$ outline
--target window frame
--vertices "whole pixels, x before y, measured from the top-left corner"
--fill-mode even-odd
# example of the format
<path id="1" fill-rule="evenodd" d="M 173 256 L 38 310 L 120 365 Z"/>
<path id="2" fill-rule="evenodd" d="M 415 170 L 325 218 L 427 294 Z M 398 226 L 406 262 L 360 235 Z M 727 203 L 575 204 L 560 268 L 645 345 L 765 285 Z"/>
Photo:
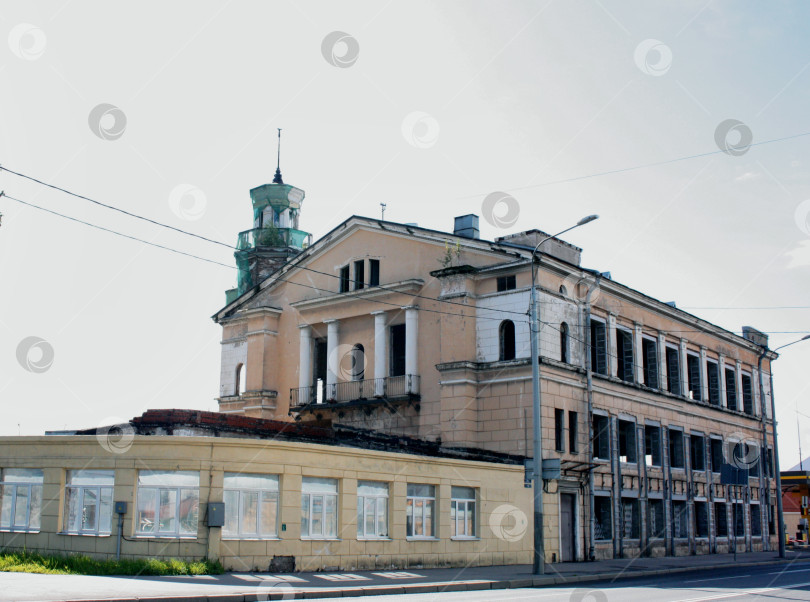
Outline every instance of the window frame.
<path id="1" fill-rule="evenodd" d="M 646 387 L 657 390 L 660 390 L 661 381 L 659 371 L 659 358 L 658 341 L 653 337 L 642 335 L 642 346 L 641 350 L 642 360 L 642 369 L 643 383 Z M 651 359 L 650 355 L 654 356 Z"/>
<path id="2" fill-rule="evenodd" d="M 135 537 L 143 538 L 197 539 L 200 524 L 199 509 L 200 498 L 199 471 L 167 470 L 141 470 L 138 474 L 136 489 L 136 514 L 139 515 L 142 511 L 142 494 L 148 491 L 153 492 L 154 513 L 159 519 L 154 523 L 156 530 L 152 531 L 146 531 L 142 529 L 142 518 L 135 518 L 136 526 Z M 197 487 L 183 485 L 169 486 L 163 484 L 153 485 L 141 485 L 141 477 L 149 474 L 175 475 L 190 476 L 194 474 L 197 478 Z M 193 492 L 196 499 L 196 514 L 195 527 L 193 531 L 181 531 L 181 507 L 185 492 Z M 175 496 L 174 504 L 174 513 L 171 519 L 175 525 L 175 529 L 163 531 L 159 529 L 162 506 L 162 492 L 174 492 Z"/>
<path id="3" fill-rule="evenodd" d="M 711 405 L 717 407 L 722 407 L 721 400 L 722 389 L 721 391 L 720 370 L 719 361 L 713 360 L 707 358 L 706 362 L 707 384 L 707 402 Z M 712 384 L 713 376 L 715 380 L 715 385 Z"/>
<path id="4" fill-rule="evenodd" d="M 663 468 L 663 451 L 662 430 L 662 426 L 658 424 L 647 423 L 644 425 L 645 429 L 645 460 L 646 466 L 659 468 Z M 655 463 L 655 453 L 648 454 L 648 443 L 650 443 L 650 448 L 655 451 L 652 441 L 651 443 L 653 429 L 657 434 L 657 449 L 658 463 Z M 647 455 L 651 458 L 649 463 L 647 463 Z"/>
<path id="5" fill-rule="evenodd" d="M 738 405 L 736 379 L 737 374 L 736 367 L 726 364 L 724 367 L 723 376 L 726 387 L 726 409 L 730 409 L 734 411 L 740 411 Z M 732 401 L 734 405 L 732 409 L 731 404 Z"/>
<path id="6" fill-rule="evenodd" d="M 389 513 L 390 509 L 390 483 L 382 481 L 358 480 L 357 485 L 357 511 L 358 515 L 357 534 L 357 540 L 390 540 L 390 531 L 389 527 L 390 523 Z M 380 493 L 372 494 L 359 493 L 361 485 L 365 483 L 372 483 L 376 485 L 385 485 L 386 492 L 384 494 Z M 368 518 L 368 513 L 367 500 L 373 500 L 374 510 L 374 524 L 375 534 L 369 534 L 366 529 Z M 385 519 L 385 534 L 375 532 L 379 530 L 380 506 L 381 500 L 384 500 L 385 506 L 382 515 Z M 362 522 L 360 518 L 361 507 L 362 509 Z"/>
<path id="7" fill-rule="evenodd" d="M 67 470 L 65 484 L 64 514 L 61 534 L 95 536 L 99 537 L 110 536 L 112 532 L 114 478 L 114 470 L 102 469 L 88 469 L 84 470 Z M 75 495 L 76 504 L 81 515 L 83 515 L 85 506 L 85 495 L 86 491 L 94 491 L 96 495 L 96 526 L 92 529 L 83 528 L 82 519 L 79 520 L 79 529 L 74 529 L 70 523 L 70 503 Z M 108 485 L 95 485 L 71 484 L 72 473 L 79 472 L 104 473 L 111 472 L 112 483 Z M 103 502 L 103 494 L 107 494 L 110 509 L 109 516 L 109 529 L 102 529 L 101 520 L 101 509 Z"/>
<path id="8" fill-rule="evenodd" d="M 681 385 L 681 374 L 682 370 L 680 358 L 680 349 L 674 345 L 666 343 L 664 347 L 665 365 L 667 380 L 667 390 L 671 395 L 682 396 Z M 676 366 L 674 373 L 675 378 L 673 378 L 672 370 L 673 364 Z"/>
<path id="9" fill-rule="evenodd" d="M 618 418 L 617 423 L 617 435 L 619 450 L 619 458 L 622 463 L 629 464 L 638 464 L 638 447 L 636 427 L 637 423 L 633 420 L 622 418 Z M 632 445 L 628 444 L 627 430 L 629 429 L 632 436 Z M 622 446 L 625 452 L 632 450 L 632 456 L 629 454 L 622 455 Z M 624 438 L 624 445 L 621 444 Z M 624 456 L 625 460 L 621 460 Z"/>
<path id="10" fill-rule="evenodd" d="M 240 473 L 225 472 L 223 486 L 223 500 L 225 504 L 225 524 L 222 528 L 222 540 L 279 540 L 278 525 L 280 519 L 281 509 L 280 501 L 281 479 L 280 474 Z M 257 477 L 276 477 L 275 482 L 276 489 L 232 486 L 227 486 L 227 479 L 234 476 Z M 243 530 L 244 518 L 244 497 L 248 494 L 256 494 L 257 501 L 256 526 L 256 532 L 247 532 Z M 266 501 L 275 500 L 276 509 L 273 533 L 265 533 L 260 529 L 263 523 L 262 514 Z M 228 522 L 229 506 L 227 499 L 229 492 L 237 495 L 236 505 L 237 533 L 226 532 Z"/>
<path id="11" fill-rule="evenodd" d="M 369 258 L 369 287 L 379 286 L 380 282 L 380 259 Z"/>
<path id="12" fill-rule="evenodd" d="M 365 260 L 363 259 L 353 261 L 354 275 L 352 290 L 356 291 L 361 290 L 365 288 Z"/>
<path id="13" fill-rule="evenodd" d="M 555 451 L 561 453 L 565 453 L 565 409 L 556 408 L 554 409 L 555 419 Z"/>
<path id="14" fill-rule="evenodd" d="M 750 416 L 755 416 L 755 409 L 753 387 L 753 378 L 752 374 L 741 370 L 740 376 L 742 396 L 742 412 Z"/>
<path id="15" fill-rule="evenodd" d="M 498 329 L 499 355 L 499 361 L 510 361 L 516 359 L 516 328 L 515 323 L 508 319 L 501 322 Z M 506 331 L 511 330 L 511 334 Z M 509 335 L 512 339 L 507 339 Z"/>
<path id="16" fill-rule="evenodd" d="M 436 489 L 437 485 L 426 483 L 408 483 L 406 487 L 406 540 L 435 540 L 439 539 L 436 535 L 436 510 L 437 506 Z M 409 491 L 411 486 L 428 486 L 433 496 L 410 495 Z M 422 533 L 417 535 L 416 528 L 415 511 L 417 507 L 417 502 L 421 502 L 422 512 Z M 430 509 L 430 535 L 425 535 L 425 519 L 428 506 Z M 409 513 L 410 515 L 410 526 L 408 523 Z"/>
<path id="17" fill-rule="evenodd" d="M 617 367 L 617 377 L 621 380 L 628 383 L 635 383 L 635 349 L 633 332 L 629 329 L 616 325 L 615 332 L 617 347 L 616 359 Z M 629 345 L 629 352 L 626 346 Z"/>
<path id="18" fill-rule="evenodd" d="M 351 290 L 351 286 L 350 265 L 346 263 L 346 265 L 339 267 L 339 293 L 347 293 Z"/>
<path id="19" fill-rule="evenodd" d="M 577 439 L 578 435 L 578 412 L 569 410 L 568 413 L 568 437 L 569 453 L 578 453 L 578 443 Z"/>
<path id="20" fill-rule="evenodd" d="M 685 470 L 686 466 L 685 448 L 684 441 L 684 433 L 681 428 L 667 427 L 668 437 L 669 464 L 671 469 L 678 470 Z M 674 447 L 677 448 L 676 444 L 673 448 L 673 433 L 677 434 L 680 441 L 680 465 L 676 466 L 673 462 L 673 453 Z"/>
<path id="21" fill-rule="evenodd" d="M 591 372 L 605 376 L 609 375 L 608 360 L 607 323 L 602 319 L 590 317 L 590 336 Z M 599 336 L 601 332 L 601 341 Z"/>
<path id="22" fill-rule="evenodd" d="M 690 433 L 690 443 L 689 447 L 690 455 L 690 467 L 693 472 L 706 472 L 707 468 L 706 455 L 706 437 L 701 433 Z M 699 439 L 700 440 L 700 444 L 698 448 L 700 451 L 701 467 L 695 467 L 695 441 Z"/>
<path id="23" fill-rule="evenodd" d="M 610 434 L 610 417 L 599 413 L 593 413 L 592 418 L 593 442 L 594 440 L 592 459 L 597 460 L 606 461 L 610 460 L 611 447 Z M 606 454 L 603 456 L 600 449 L 603 437 L 605 441 Z M 597 429 L 597 422 L 604 420 L 606 427 L 605 429 Z"/>
<path id="24" fill-rule="evenodd" d="M 506 292 L 512 290 L 516 290 L 516 274 L 507 274 L 509 275 L 498 276 L 496 279 L 496 292 Z"/>
<path id="25" fill-rule="evenodd" d="M 687 397 L 695 401 L 704 401 L 702 387 L 702 368 L 700 355 L 693 352 L 687 351 L 686 367 L 687 385 Z M 696 376 L 692 370 L 696 367 L 697 371 Z"/>
<path id="26" fill-rule="evenodd" d="M 467 486 L 460 487 L 451 486 L 451 505 L 450 512 L 451 540 L 479 540 L 477 523 L 478 519 L 477 503 L 478 495 L 478 488 Z M 459 514 L 458 509 L 460 504 L 464 504 L 464 518 L 469 516 L 472 511 L 472 520 L 463 518 L 461 523 L 465 529 L 469 524 L 474 532 L 471 534 L 467 533 L 459 534 L 458 530 L 459 520 Z M 455 495 L 457 489 L 472 489 L 472 498 L 462 498 Z"/>
<path id="27" fill-rule="evenodd" d="M 594 492 L 594 498 L 595 532 L 594 541 L 611 541 L 613 538 L 613 500 L 612 495 L 598 492 Z M 606 524 L 608 528 L 608 532 L 604 534 L 605 521 L 600 520 L 604 512 L 604 508 L 597 508 L 597 499 L 599 506 L 606 503 L 608 520 Z"/>
<path id="28" fill-rule="evenodd" d="M 2 468 L 0 472 L 0 532 L 14 532 L 37 533 L 41 531 L 41 527 L 44 481 L 44 471 L 40 469 L 20 468 Z M 18 496 L 20 488 L 26 488 L 25 500 L 26 508 L 24 525 L 16 524 Z M 38 479 L 40 481 L 6 480 L 6 476 L 9 471 L 30 471 L 31 473 L 28 478 Z M 11 499 L 8 509 L 9 526 L 2 526 L 2 508 L 5 504 L 6 488 L 11 487 Z M 35 487 L 39 497 L 38 516 L 36 516 L 38 524 L 32 528 L 32 502 L 35 498 Z"/>
<path id="29" fill-rule="evenodd" d="M 338 479 L 325 477 L 303 476 L 302 480 L 301 495 L 301 524 L 300 539 L 305 540 L 338 540 L 340 514 L 339 509 L 339 499 L 340 485 Z M 332 481 L 335 486 L 335 493 L 320 491 L 304 491 L 307 479 L 314 485 L 324 481 Z M 314 499 L 321 497 L 321 534 L 312 534 L 313 519 L 315 515 L 315 506 Z M 333 521 L 334 527 L 334 533 L 327 533 L 328 519 L 329 515 L 327 498 L 331 498 L 334 511 Z M 304 499 L 308 500 L 306 506 L 308 511 L 307 518 L 307 534 L 304 533 Z"/>

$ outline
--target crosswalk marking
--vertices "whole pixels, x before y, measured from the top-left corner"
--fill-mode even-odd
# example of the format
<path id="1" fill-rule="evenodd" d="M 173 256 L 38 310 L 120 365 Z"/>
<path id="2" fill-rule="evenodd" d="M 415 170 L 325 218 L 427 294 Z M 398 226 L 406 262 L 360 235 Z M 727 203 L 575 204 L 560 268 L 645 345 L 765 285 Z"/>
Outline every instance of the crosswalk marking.
<path id="1" fill-rule="evenodd" d="M 355 574 L 318 574 L 316 576 L 322 579 L 333 581 L 356 581 L 369 580 L 371 578 Z"/>
<path id="2" fill-rule="evenodd" d="M 418 574 L 406 572 L 376 572 L 371 574 L 390 579 L 399 579 L 420 578 L 424 576 Z"/>

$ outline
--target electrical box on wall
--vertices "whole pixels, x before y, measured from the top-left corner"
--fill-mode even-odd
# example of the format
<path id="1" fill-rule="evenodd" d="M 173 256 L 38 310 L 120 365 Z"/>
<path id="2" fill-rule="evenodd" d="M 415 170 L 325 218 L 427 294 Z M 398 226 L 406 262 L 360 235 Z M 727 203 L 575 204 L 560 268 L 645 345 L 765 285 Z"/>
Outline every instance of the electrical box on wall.
<path id="1" fill-rule="evenodd" d="M 208 527 L 222 527 L 224 524 L 224 513 L 225 507 L 224 502 L 208 502 L 207 521 Z"/>
<path id="2" fill-rule="evenodd" d="M 125 501 L 116 501 L 114 504 L 114 510 L 116 514 L 126 514 L 127 512 L 127 502 Z"/>

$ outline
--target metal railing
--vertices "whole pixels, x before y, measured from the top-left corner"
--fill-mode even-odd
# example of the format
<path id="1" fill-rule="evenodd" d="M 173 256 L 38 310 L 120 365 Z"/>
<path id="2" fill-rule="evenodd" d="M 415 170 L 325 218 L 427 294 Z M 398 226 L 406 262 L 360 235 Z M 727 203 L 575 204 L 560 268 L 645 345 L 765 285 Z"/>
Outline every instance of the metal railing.
<path id="1" fill-rule="evenodd" d="M 393 398 L 406 397 L 419 394 L 420 375 L 402 375 L 382 378 L 340 382 L 333 384 L 328 384 L 321 382 L 317 385 L 292 389 L 290 391 L 290 408 L 301 407 L 312 404 L 347 402 L 380 398 Z"/>
<path id="2" fill-rule="evenodd" d="M 306 232 L 291 228 L 274 228 L 256 228 L 239 233 L 238 239 L 237 248 L 241 250 L 262 246 L 280 247 L 287 246 L 298 248 L 302 248 L 305 243 L 309 242 L 310 235 Z"/>

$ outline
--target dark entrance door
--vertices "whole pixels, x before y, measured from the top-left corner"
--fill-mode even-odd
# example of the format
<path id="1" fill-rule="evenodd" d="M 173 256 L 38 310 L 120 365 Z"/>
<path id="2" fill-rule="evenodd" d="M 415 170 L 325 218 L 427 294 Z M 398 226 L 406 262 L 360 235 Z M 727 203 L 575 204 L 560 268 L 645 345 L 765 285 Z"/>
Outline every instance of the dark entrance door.
<path id="1" fill-rule="evenodd" d="M 325 396 L 327 369 L 327 341 L 324 339 L 316 339 L 315 344 L 315 357 L 313 374 L 314 400 L 321 404 L 325 400 Z"/>
<path id="2" fill-rule="evenodd" d="M 561 539 L 561 561 L 566 562 L 571 562 L 575 560 L 575 494 L 560 493 L 560 517 Z"/>

